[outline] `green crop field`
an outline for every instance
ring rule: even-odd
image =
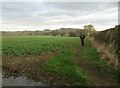
[[[70,45],[73,45],[76,41],[77,39],[79,42],[78,38],[70,37],[72,38],[68,37],[56,37],[48,36],[50,37],[46,36],[3,36],[2,41],[3,39],[2,44],[2,55],[4,56],[8,55],[13,56],[30,55],[39,55],[46,52],[53,51],[51,52],[64,48],[68,48],[72,46]]]

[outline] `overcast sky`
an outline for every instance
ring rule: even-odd
[[[1,30],[8,31],[33,30],[53,29],[61,28],[63,27],[68,28],[84,28],[82,27],[86,24],[93,24],[97,31],[98,30],[104,30],[108,28],[113,27],[118,24],[118,3],[116,2],[3,2],[2,5],[2,16],[0,13],[0,15],[2,18],[2,29],[0,29]]]

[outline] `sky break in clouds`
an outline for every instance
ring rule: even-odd
[[[118,3],[116,2],[2,2],[2,29],[0,29],[1,30],[8,31],[33,30],[53,29],[56,29],[64,27],[67,28],[84,28],[82,27],[86,24],[93,24],[97,31],[98,30],[103,30],[107,28],[113,27],[118,24]]]

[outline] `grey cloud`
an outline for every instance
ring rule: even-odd
[[[74,15],[77,13],[75,12],[83,14],[84,13],[88,14],[89,13],[102,10],[105,9],[109,9],[109,7],[113,7],[117,4],[115,3],[110,3],[106,2],[108,3],[104,2],[105,3],[101,2],[100,3],[96,2],[68,2],[70,3],[66,2],[52,2],[46,3],[48,2],[41,3],[43,2],[38,3],[34,2],[15,2],[11,3],[13,2],[6,3],[8,2],[4,2],[2,7],[3,9],[3,19],[5,16],[5,18],[9,17],[7,18],[22,17],[26,17],[24,16],[28,17],[32,15],[31,14],[35,12],[39,12],[38,16],[39,15],[44,16],[42,15],[51,16],[64,14],[69,15]],[[43,13],[42,11],[47,11]]]
[[[36,25],[40,26],[45,25],[60,25],[58,24],[66,25],[64,24],[72,25],[76,25],[88,23],[98,24],[100,25],[108,23],[114,22],[115,23],[117,19],[116,15],[117,7],[117,3],[113,2],[99,2],[101,3],[95,2],[36,2],[4,2],[2,5],[2,13],[3,23],[6,24],[10,24],[27,25],[25,26],[32,25]]]

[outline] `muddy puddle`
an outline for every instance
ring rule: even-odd
[[[12,75],[11,75],[7,73],[4,73],[3,71],[2,75],[3,77],[2,82],[2,86],[47,86],[47,85],[41,82],[37,82],[33,80],[31,80],[24,76]]]

